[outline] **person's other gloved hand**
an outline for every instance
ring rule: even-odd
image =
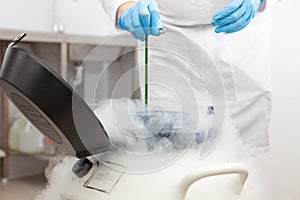
[[[159,33],[159,29],[161,26],[159,10],[158,6],[155,0],[141,0],[134,4],[134,5],[127,8],[123,11],[121,13],[118,18],[117,23],[118,27],[122,29],[126,30],[130,32],[134,38],[144,41],[146,37],[146,35],[152,35],[157,36],[161,33]]]
[[[215,31],[217,33],[223,32],[227,33],[231,33],[236,32],[246,27],[250,22],[252,18],[253,18],[259,7],[261,2],[265,1],[263,0],[231,0],[230,3],[214,14],[213,19],[211,25],[216,26]]]

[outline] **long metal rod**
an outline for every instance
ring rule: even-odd
[[[148,86],[149,88],[148,81],[149,81],[148,78],[149,74],[148,63],[148,35],[146,35],[145,42],[145,110],[147,113],[148,109],[148,102],[149,104],[148,97]],[[166,31],[164,27],[161,27],[159,30],[160,34],[164,34]]]
[[[145,46],[145,106],[147,110],[148,102],[148,35],[146,35]]]

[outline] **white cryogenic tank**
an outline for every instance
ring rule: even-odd
[[[150,165],[154,166],[153,162],[159,163],[163,163],[165,159],[169,161],[171,157],[176,159],[161,168],[142,172],[142,171],[137,172],[129,171],[125,166],[128,161],[130,166],[134,165],[143,166],[147,164],[142,161],[131,157],[133,155],[121,153],[112,153],[104,157],[107,161],[97,158],[104,161],[99,166],[95,166],[84,178],[77,178],[65,187],[60,189],[63,199],[68,200],[94,199],[105,200],[112,200],[127,199],[136,200],[140,199],[151,200],[155,199],[160,200],[179,200],[214,199],[243,200],[241,196],[243,188],[248,176],[248,169],[243,164],[235,162],[227,162],[233,154],[226,154],[229,152],[222,152],[224,147],[217,148],[206,159],[200,159],[200,153],[201,145],[193,146],[183,152],[161,152],[152,157],[150,156],[143,161]],[[236,131],[229,119],[225,126],[224,131],[228,134],[236,135]]]

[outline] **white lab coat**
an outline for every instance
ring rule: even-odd
[[[268,149],[268,127],[270,119],[271,105],[271,76],[269,58],[269,27],[270,22],[268,9],[261,13],[257,13],[255,17],[246,28],[238,32],[231,34],[216,34],[213,27],[210,24],[213,14],[229,2],[229,0],[157,0],[161,14],[162,24],[167,28],[171,28],[177,30],[200,45],[207,53],[217,68],[222,78],[225,87],[227,110],[227,114],[233,118],[245,144],[264,151]],[[107,13],[115,20],[116,12],[118,6],[129,0],[100,0]],[[159,81],[163,80],[167,84],[172,83],[172,78],[160,71],[155,72],[150,70],[150,81]],[[150,93],[152,98],[166,95],[164,91],[155,90],[155,87],[150,88]],[[176,70],[183,74],[188,78],[193,78],[186,69],[179,66]],[[177,67],[171,63],[165,63],[165,65]],[[151,55],[150,60],[154,60],[156,55]],[[272,0],[267,1],[268,5]]]

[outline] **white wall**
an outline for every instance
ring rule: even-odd
[[[272,60],[273,86],[273,110],[270,133],[271,151],[269,154],[263,156],[261,160],[264,166],[264,171],[271,179],[274,186],[273,190],[276,194],[276,200],[300,200],[300,124],[300,120],[299,116],[300,112],[300,37],[300,28],[299,24],[300,14],[300,0],[285,0],[272,8],[272,15],[273,19],[271,41],[272,50],[271,54]]]
[[[104,12],[99,0],[25,0],[0,0],[0,28],[15,29],[38,31],[47,32],[53,32],[53,23],[59,23],[63,25],[65,33],[75,34],[98,35],[105,35],[114,32],[111,20],[108,17]]]
[[[51,22],[52,21],[51,12],[50,8],[52,4],[52,0],[28,0],[24,1],[20,0],[0,0],[0,28],[7,28],[28,29],[40,31],[49,31]]]
[[[62,23],[64,26],[66,33],[76,34],[95,35],[104,35],[109,34],[115,32],[112,22],[104,11],[101,5],[99,0],[51,0],[56,1],[55,8],[54,21]]]

